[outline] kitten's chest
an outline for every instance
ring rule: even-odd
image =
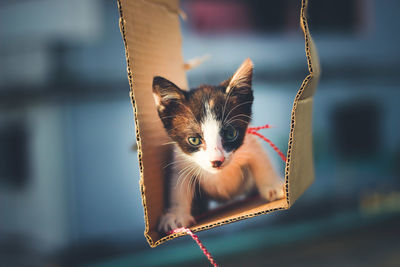
[[[204,179],[201,179],[200,182],[201,188],[207,192],[211,197],[219,199],[224,199],[228,200],[235,196],[243,193],[248,191],[253,186],[252,181],[253,180],[249,178],[250,172],[247,165],[232,164],[231,166],[228,166],[222,171],[220,173],[214,174],[209,173],[205,175]]]

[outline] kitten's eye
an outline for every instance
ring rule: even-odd
[[[190,137],[189,136],[188,141],[192,146],[198,146],[202,143],[201,142],[200,138],[196,137]]]
[[[238,131],[234,128],[231,126],[230,126],[226,128],[224,132],[224,138],[228,141],[233,141],[237,138],[238,134]]]

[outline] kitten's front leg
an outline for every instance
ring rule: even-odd
[[[264,150],[261,144],[252,136],[250,143],[252,153],[251,154],[251,158],[249,161],[249,165],[260,195],[268,201],[272,201],[284,198],[285,194],[283,180],[278,176],[273,167],[266,152]]]
[[[174,172],[171,183],[170,194],[170,206],[160,219],[158,227],[158,231],[166,233],[177,228],[183,227],[187,227],[195,223],[195,221],[191,214],[191,207],[193,196],[193,191],[189,183],[190,179],[187,179],[190,177],[183,177],[183,179],[179,180],[179,173],[176,169]]]

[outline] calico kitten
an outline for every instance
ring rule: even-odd
[[[253,93],[251,88],[253,67],[251,60],[246,59],[231,78],[216,86],[203,85],[189,91],[182,90],[173,83],[162,77],[154,77],[153,84],[153,93],[159,116],[168,134],[174,143],[173,175],[170,192],[170,206],[160,220],[158,230],[165,232],[181,227],[188,227],[196,222],[191,214],[191,207],[196,182],[210,196],[217,199],[229,200],[250,190],[256,186],[261,196],[270,202],[284,197],[283,183],[272,167],[267,155],[254,135],[246,134],[246,130],[251,119],[253,98]]]

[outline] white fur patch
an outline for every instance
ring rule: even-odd
[[[201,127],[203,135],[203,140],[205,149],[202,149],[192,154],[191,158],[199,165],[205,170],[210,172],[215,173],[219,171],[218,169],[212,167],[212,161],[223,161],[230,155],[223,148],[222,143],[222,139],[220,135],[222,123],[216,119],[216,116],[212,112],[209,106],[206,103],[206,114],[201,124]]]

